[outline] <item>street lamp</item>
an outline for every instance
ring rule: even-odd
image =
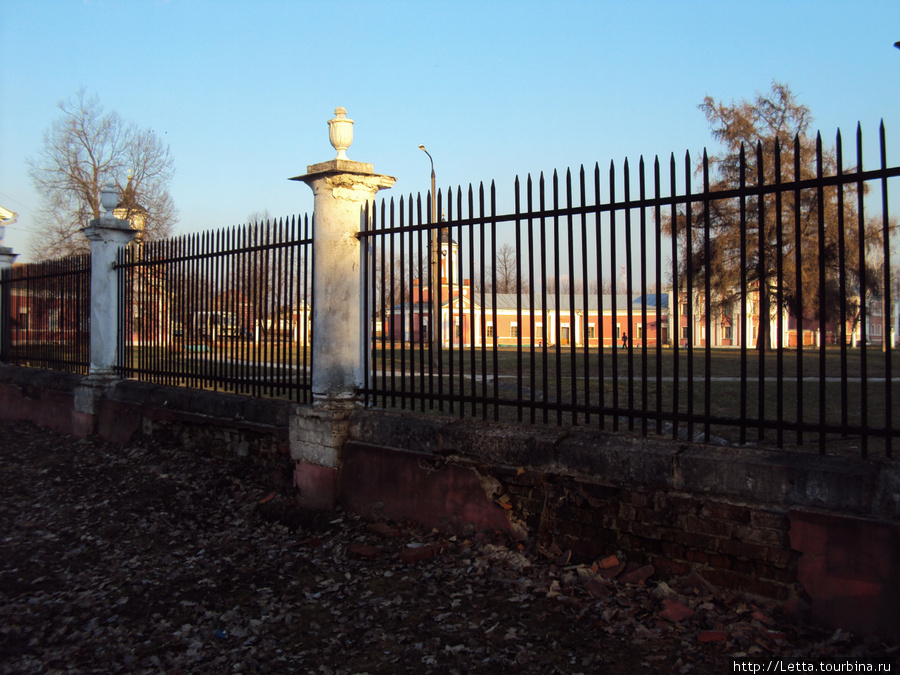
[[[424,152],[429,158],[431,165],[431,190],[432,202],[431,209],[432,223],[436,223],[436,208],[435,175],[433,158],[422,143],[417,147]]]
[[[433,158],[422,143],[417,146],[428,156],[431,164],[431,222],[432,226],[431,247],[431,283],[429,289],[430,316],[429,325],[431,332],[432,356],[432,362],[437,364],[438,356],[441,345],[440,340],[440,308],[438,304],[438,294],[434,292],[434,286],[440,284],[438,264],[439,256],[439,239],[437,223],[436,187],[434,165]]]

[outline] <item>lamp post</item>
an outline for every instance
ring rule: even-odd
[[[432,357],[432,363],[437,364],[439,352],[441,347],[440,334],[440,308],[438,304],[438,295],[433,287],[440,284],[438,259],[439,261],[439,232],[437,222],[436,187],[434,165],[433,159],[424,145],[420,144],[418,148],[428,156],[431,164],[431,222],[432,226],[431,247],[431,283],[429,289],[429,298],[430,312],[429,326],[431,333]]]
[[[432,200],[431,209],[432,223],[436,223],[436,209],[435,176],[434,165],[432,157],[423,144],[421,144],[417,147],[424,152],[429,158],[431,165],[431,190]]]

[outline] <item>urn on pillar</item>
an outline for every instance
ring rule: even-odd
[[[346,151],[351,145],[353,140],[353,120],[346,118],[346,109],[342,107],[338,107],[334,110],[336,117],[328,121],[330,142],[337,151],[336,159],[348,159]]]

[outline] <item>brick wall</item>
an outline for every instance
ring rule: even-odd
[[[575,557],[587,560],[610,554],[623,554],[629,563],[653,566],[659,578],[679,576],[698,570],[711,583],[771,598],[786,599],[796,593],[798,554],[789,548],[789,519],[786,511],[714,500],[682,492],[607,487],[567,480],[554,485],[550,499],[552,516],[533,520],[543,541],[573,552]],[[518,480],[509,490],[517,507],[540,514],[540,492]]]

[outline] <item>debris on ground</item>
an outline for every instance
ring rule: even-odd
[[[497,532],[464,537],[419,529],[408,523],[367,522],[344,512],[310,512],[297,508],[289,488],[272,489],[271,469],[249,458],[229,461],[202,456],[154,438],[138,437],[126,445],[76,439],[26,424],[0,421],[0,520],[0,673],[191,673],[198,672],[291,673],[464,673],[477,672],[594,673],[726,673],[733,658],[847,659],[896,658],[899,648],[873,639],[803,625],[776,605],[711,588],[699,575],[660,581],[652,567],[631,565],[619,554],[581,565],[568,552],[513,543]]]

